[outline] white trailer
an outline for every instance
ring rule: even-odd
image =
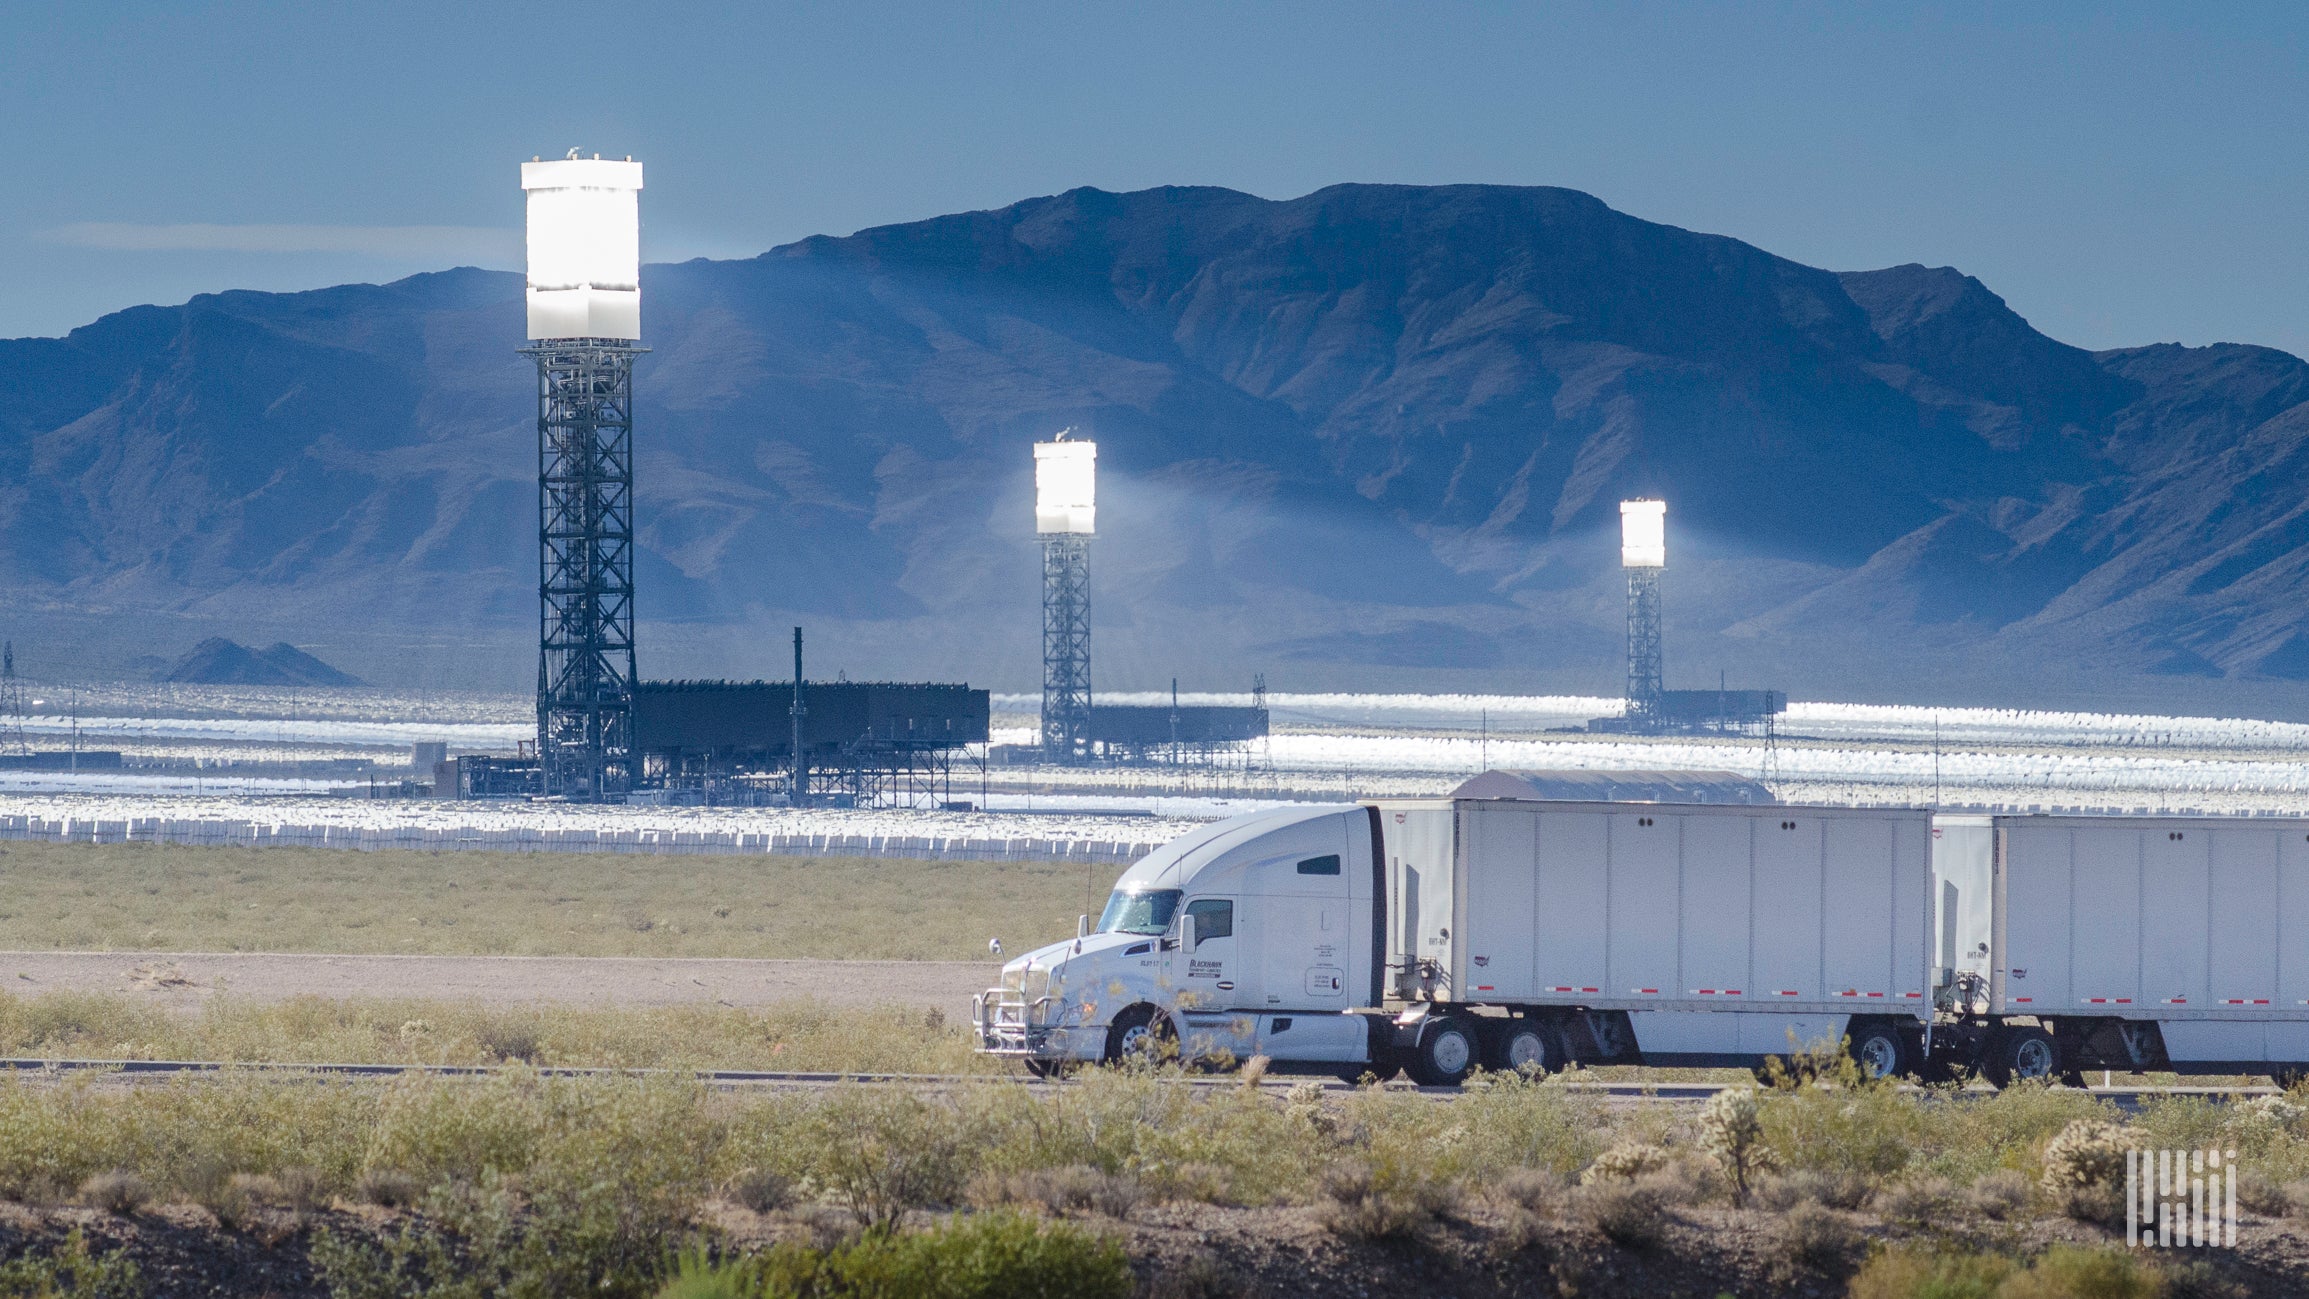
[[[1963,907],[1942,947],[1989,953],[1985,965],[1950,1001],[1962,1027],[1991,1040],[1972,1055],[1993,1078],[2055,1073],[2073,1078],[2087,1069],[2271,1075],[2288,1086],[2309,1068],[2309,823],[2271,818],[2006,816],[1990,822],[1993,896],[1989,908]],[[1969,1064],[1967,1031],[1944,1032],[1949,1059]]]

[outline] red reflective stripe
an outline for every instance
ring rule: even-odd
[[[1800,992],[1795,990],[1781,990],[1777,995],[1786,996],[1801,996]]]
[[[2033,998],[2025,997],[2017,997],[2010,999],[2016,1003],[2028,1003],[2033,1001]]]
[[[1910,991],[1902,994],[1904,998],[1921,999],[1923,993]]]
[[[1475,990],[1480,991],[1491,991],[1496,990],[1494,985],[1477,985]]]

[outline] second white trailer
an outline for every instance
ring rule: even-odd
[[[2269,1073],[2288,1081],[2309,1068],[2309,824],[2275,819],[2018,816],[1993,819],[1993,905],[1984,934],[1974,908],[1958,916],[1954,947],[1989,952],[1985,982],[1960,1007],[1991,1020],[2037,1019],[2061,1074],[2099,1068],[2214,1073]]]
[[[1631,1058],[1667,1065],[1739,1065],[1850,1034],[1873,1066],[1891,1074],[1920,1066],[1933,984],[1931,822],[1924,811],[1457,799],[1377,804],[1387,855],[1389,956],[1396,998],[1413,1003],[1507,1007],[1570,1032],[1571,1057]]]

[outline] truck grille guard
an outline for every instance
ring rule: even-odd
[[[997,1055],[1029,1056],[1035,1054],[1063,1014],[1058,996],[1046,995],[1028,1001],[1020,991],[997,985],[973,998],[973,1018],[982,1052]]]

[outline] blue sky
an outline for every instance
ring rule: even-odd
[[[1095,185],[1217,184],[1282,198],[1342,181],[1549,184],[1581,188],[1634,215],[1741,238],[1797,260],[1843,270],[1919,261],[1974,273],[2048,334],[2088,347],[2233,339],[2309,353],[2309,6],[1198,3],[693,5],[621,3],[27,5],[0,0],[0,109],[11,151],[0,193],[0,337],[61,333],[108,310],[226,288],[303,288],[460,264],[517,264],[518,160],[577,147],[646,162],[645,256],[747,256],[779,243]]]

